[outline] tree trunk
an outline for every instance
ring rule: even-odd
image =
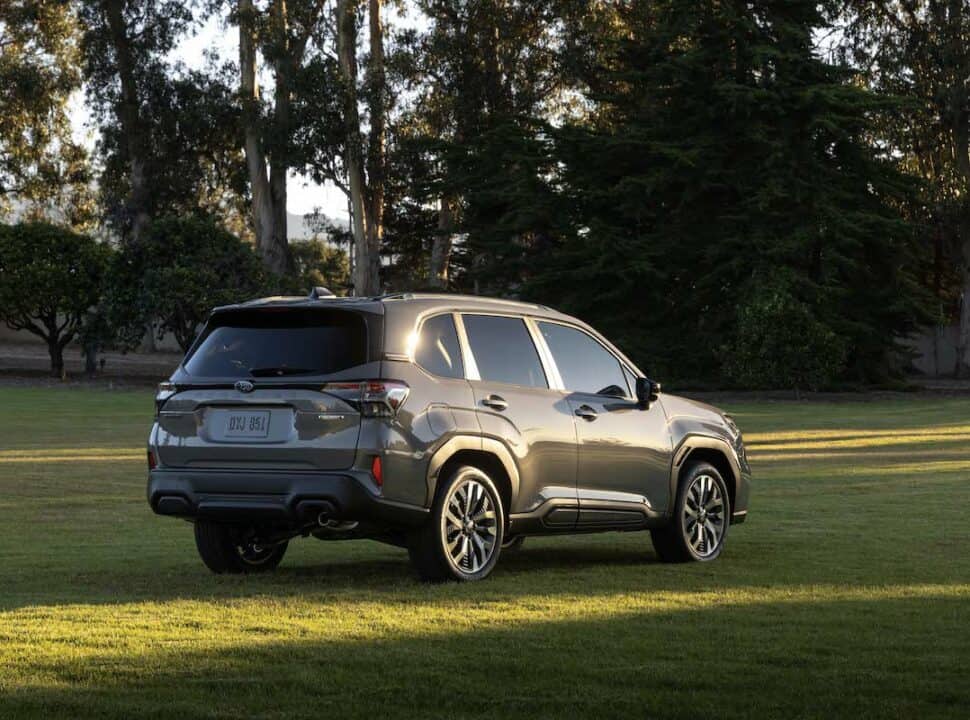
[[[51,376],[63,379],[66,375],[65,371],[63,355],[63,349],[60,343],[54,338],[50,338],[47,342],[51,368]]]
[[[271,176],[268,170],[266,154],[264,150],[259,127],[259,88],[256,76],[256,50],[257,44],[255,27],[256,13],[253,0],[239,0],[238,8],[239,14],[240,89],[241,93],[244,147],[252,196],[252,211],[257,251],[269,271],[276,273],[286,272],[288,256],[286,229],[286,165],[277,160]],[[285,91],[277,92],[277,99],[282,95],[289,96]],[[278,7],[277,13],[285,13],[285,7]]]
[[[456,202],[453,197],[446,195],[441,198],[438,219],[438,228],[432,244],[429,273],[429,283],[431,287],[439,289],[447,289],[449,280],[449,273],[450,257],[452,252]]]
[[[362,141],[357,103],[356,18],[357,0],[338,0],[336,8],[338,35],[338,57],[344,96],[345,162],[348,178],[352,216],[352,232],[354,240],[354,273],[353,278],[354,294],[360,296],[374,294],[379,290],[372,276],[371,245],[364,230],[369,219],[365,218],[366,204],[364,200],[365,184],[362,151]]]
[[[370,52],[367,75],[368,103],[370,126],[367,156],[366,200],[369,206],[365,216],[368,249],[367,286],[367,294],[377,294],[381,292],[380,277],[380,253],[382,248],[384,229],[384,204],[386,157],[386,78],[384,64],[382,9],[383,0],[369,0],[369,40]]]
[[[146,130],[141,120],[135,73],[135,63],[127,28],[123,14],[124,0],[109,0],[104,7],[112,44],[115,51],[121,94],[121,100],[118,112],[129,162],[129,186],[128,211],[130,215],[130,239],[136,243],[143,237],[150,220],[149,200],[150,196],[147,168],[147,145]]]

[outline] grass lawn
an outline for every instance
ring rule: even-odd
[[[267,577],[216,577],[197,558],[189,524],[152,515],[144,499],[144,443],[151,417],[150,392],[0,387],[0,718],[172,717],[179,718],[573,718],[619,716],[640,718],[969,717],[970,702],[970,400],[907,398],[866,402],[737,404],[731,408],[747,436],[755,474],[749,522],[732,528],[724,555],[712,565],[661,566],[643,532],[528,540],[520,555],[503,559],[491,580],[479,584],[426,586],[413,579],[404,551],[368,542],[295,541],[277,574]]]

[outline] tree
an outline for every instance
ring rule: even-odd
[[[358,107],[357,17],[360,0],[336,0],[337,43],[340,77],[344,101],[344,167],[347,177],[347,187],[352,209],[352,229],[354,237],[354,290],[356,295],[372,295],[380,293],[380,255],[384,229],[384,204],[386,148],[387,87],[384,62],[384,28],[381,16],[383,0],[367,0],[367,14],[369,21],[369,52],[364,83],[369,126],[365,134]]]
[[[42,214],[56,215],[59,220],[75,226],[83,225],[89,220],[90,210],[88,191],[89,174],[86,151],[72,139],[68,107],[70,95],[80,87],[80,74],[77,69],[79,28],[72,5],[58,0],[9,0],[0,5],[0,114],[0,211],[12,199],[32,205]]]
[[[596,323],[655,372],[679,378],[715,377],[724,368],[723,348],[738,331],[734,302],[751,294],[760,280],[784,272],[790,276],[790,296],[846,348],[847,372],[859,380],[879,380],[897,371],[894,358],[897,341],[926,317],[913,270],[914,235],[897,209],[912,189],[891,158],[871,143],[871,118],[895,107],[854,84],[849,69],[822,61],[812,44],[813,30],[823,25],[814,2],[693,2],[619,3],[611,35],[576,38],[573,43],[582,59],[593,59],[584,78],[593,110],[589,123],[568,123],[555,133],[556,153],[562,168],[563,210],[573,230],[554,246],[541,270],[523,289],[524,295],[559,305]]]
[[[236,234],[251,238],[247,180],[241,140],[240,112],[234,88],[222,74],[193,71],[174,66],[163,73],[147,74],[142,85],[141,102],[145,132],[151,147],[151,161],[145,168],[147,181],[152,190],[151,207],[153,216],[199,214],[218,218],[225,227]],[[110,120],[103,126],[100,145],[103,167],[99,182],[102,204],[120,224],[117,212],[124,207],[130,192],[127,147],[122,127]]]
[[[290,243],[293,273],[288,280],[288,284],[296,293],[305,293],[314,287],[323,286],[338,294],[342,293],[349,285],[349,265],[347,253],[342,249],[319,240],[308,240]]]
[[[546,249],[556,220],[549,215],[554,160],[550,155],[545,123],[556,112],[563,96],[565,76],[557,64],[560,23],[558,14],[566,3],[555,1],[475,0],[465,3],[425,0],[419,4],[429,19],[427,29],[413,40],[416,84],[421,89],[408,120],[412,128],[408,142],[422,151],[412,150],[412,154],[428,167],[428,177],[412,189],[415,201],[436,208],[436,224],[429,230],[433,240],[427,262],[427,282],[434,287],[453,287],[500,294],[515,294],[532,264]]]
[[[286,272],[289,265],[286,222],[287,172],[300,163],[293,140],[304,118],[296,112],[300,99],[298,93],[300,88],[309,89],[301,82],[309,41],[320,34],[325,2],[321,0],[273,0],[264,11],[251,0],[238,0],[234,16],[239,28],[239,87],[242,104],[242,125],[247,169],[252,196],[252,212],[257,250],[269,271],[278,274]],[[272,104],[263,97],[258,81],[258,54],[260,50],[273,79]],[[313,92],[325,92],[320,87]]]
[[[88,97],[99,113],[103,124],[116,125],[127,165],[127,196],[125,204],[115,216],[122,235],[134,242],[140,241],[156,210],[151,166],[155,159],[149,122],[144,113],[146,102],[146,86],[157,82],[169,72],[165,59],[192,19],[191,9],[180,0],[80,0],[80,18],[85,29],[82,46]]]
[[[113,264],[107,302],[109,319],[117,331],[122,344],[131,347],[140,343],[146,326],[154,326],[160,339],[170,331],[184,352],[188,350],[200,325],[207,317],[213,307],[243,301],[263,293],[269,283],[260,260],[251,247],[221,227],[213,219],[194,216],[170,217],[156,219],[147,229],[141,241],[124,246]]]
[[[956,374],[970,373],[970,5],[964,0],[906,0],[902,2],[877,1],[873,2],[850,2],[838,7],[838,19],[843,22],[840,52],[859,68],[863,78],[876,91],[904,99],[895,113],[882,117],[877,129],[881,141],[902,158],[907,169],[924,181],[921,194],[911,206],[910,213],[924,224],[925,234],[932,239],[932,267],[930,285],[946,315],[953,304],[959,317],[960,335]],[[949,264],[960,272],[955,284],[949,281]],[[956,303],[948,301],[951,294],[956,296]]]
[[[48,347],[52,374],[60,378],[64,373],[63,349],[80,333],[87,311],[99,302],[111,251],[106,245],[66,229],[45,223],[26,223],[17,225],[0,225],[0,317],[10,329],[27,331],[43,339]]]

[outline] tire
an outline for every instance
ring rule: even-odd
[[[288,543],[284,542],[267,547],[260,546],[252,528],[248,528],[199,520],[195,524],[195,537],[197,549],[203,562],[213,573],[220,574],[258,573],[272,571],[277,567],[285,554]]]
[[[714,560],[721,554],[726,540],[731,516],[730,499],[725,482],[718,470],[708,463],[700,462],[688,465],[683,472],[675,503],[674,514],[668,525],[651,531],[652,542],[661,562],[706,562]]]
[[[490,477],[480,469],[472,466],[459,466],[440,483],[428,522],[409,539],[409,553],[411,561],[418,574],[425,581],[438,582],[446,580],[475,581],[484,579],[491,573],[499,558],[504,538],[505,515],[500,496]]]
[[[525,536],[514,536],[516,537],[509,538],[504,541],[502,545],[502,552],[506,554],[519,552],[524,544]]]

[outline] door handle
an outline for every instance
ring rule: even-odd
[[[598,413],[590,406],[585,404],[575,410],[575,415],[589,421],[594,421],[598,417]]]
[[[482,399],[482,404],[498,411],[503,411],[508,407],[508,403],[501,397],[497,395],[491,394]]]

